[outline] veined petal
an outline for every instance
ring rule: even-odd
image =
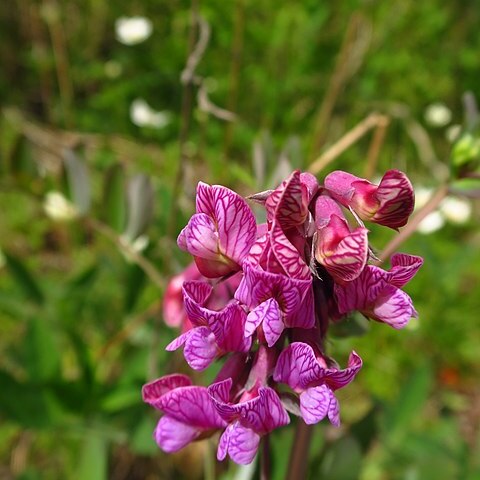
[[[353,351],[349,356],[348,367],[345,369],[336,369],[328,368],[323,370],[323,374],[325,383],[330,387],[332,391],[339,389],[351,383],[361,368],[363,363],[361,358],[359,357],[357,353]]]
[[[189,330],[176,338],[165,347],[166,352],[167,351],[174,351],[183,346],[192,333],[193,331],[194,330]]]
[[[284,321],[286,327],[291,328],[298,328],[309,329],[315,327],[315,319],[314,304],[313,291],[310,287],[306,292],[304,298],[301,303],[299,307],[293,312],[285,316]]]
[[[283,229],[287,229],[293,227],[301,225],[306,219],[308,212],[308,192],[307,187],[301,183],[300,171],[296,170],[267,198],[266,203],[267,217],[270,222],[274,221],[279,223]]]
[[[411,299],[406,293],[392,285],[387,285],[377,299],[371,311],[371,315],[373,319],[386,323],[397,329],[403,328],[409,321],[413,317],[417,317],[417,313],[413,306]]]
[[[224,459],[227,453],[234,462],[241,465],[248,465],[253,461],[257,452],[260,440],[260,435],[247,427],[242,426],[240,422],[235,422],[226,429],[220,440],[217,455],[217,457],[220,461]]]
[[[161,397],[158,402],[158,408],[162,410],[167,415],[178,421],[195,427],[203,430],[207,430],[224,427],[226,426],[226,422],[219,416],[216,410],[206,387],[196,386],[187,386],[172,390]]]
[[[187,386],[191,385],[191,381],[188,376],[180,374],[170,374],[172,375],[167,375],[148,383],[143,386],[142,391],[142,395],[143,401],[155,407],[156,404],[161,396],[176,388]]]
[[[324,186],[333,197],[343,205],[347,206],[352,199],[355,193],[355,189],[352,184],[362,179],[343,171],[334,171],[325,177],[324,182]]]
[[[196,439],[201,433],[195,426],[189,425],[175,419],[168,415],[165,415],[160,419],[154,432],[154,437],[156,442],[161,449],[167,453],[172,453],[178,451]]]
[[[247,319],[245,326],[245,330],[244,335],[248,337],[252,336],[255,332],[255,331],[262,323],[271,310],[270,314],[275,313],[278,307],[278,303],[273,299],[271,298],[260,304],[256,307],[248,314]],[[275,305],[272,303],[275,302]]]
[[[339,422],[338,413],[338,402],[330,388],[324,384],[319,386],[310,388],[300,394],[300,408],[302,416],[306,424],[315,424],[321,421],[328,415],[330,420],[334,425],[338,426]]]
[[[285,327],[283,320],[283,315],[277,302],[273,298],[269,301],[265,302],[266,303],[270,302],[265,312],[265,316],[263,322],[263,329],[268,346],[272,347],[280,337]]]
[[[282,351],[277,361],[273,377],[276,382],[281,382],[289,385],[292,390],[299,392],[305,389],[316,376],[317,361],[313,349],[310,345],[300,342],[294,342]]]
[[[395,229],[404,226],[407,222],[409,217],[413,211],[414,205],[414,193],[412,185],[407,176],[402,172],[398,170],[389,170],[384,175],[376,191],[375,196],[379,204],[379,208],[371,219],[372,221]]]
[[[210,186],[200,182],[197,189],[197,212],[201,212],[205,213],[213,219],[217,227],[219,243],[221,251],[224,255],[238,264],[240,264],[249,251],[256,238],[256,224],[254,215],[247,203],[243,198],[231,190],[225,187],[217,185]]]
[[[326,252],[322,251],[321,231],[317,248],[316,258],[327,270],[337,282],[349,282],[357,278],[363,270],[366,264],[368,256],[368,229],[359,227],[343,238],[332,252]]]
[[[203,213],[197,213],[192,216],[187,226],[184,230],[185,241],[187,246],[187,250],[191,255],[209,260],[217,260],[220,255],[218,241],[218,235],[216,231],[216,227],[214,221],[207,215]]]
[[[423,263],[423,259],[418,256],[396,253],[391,258],[391,263],[392,267],[389,272],[389,280],[391,284],[399,288],[400,288],[407,284],[415,275]]]
[[[218,347],[213,333],[206,327],[197,327],[192,330],[185,343],[184,356],[190,367],[195,370],[203,370],[211,364],[218,354]]]
[[[213,290],[212,286],[205,282],[197,281],[187,281],[189,282],[184,282],[182,290],[183,291],[184,305],[187,316],[194,326],[205,326],[207,322],[204,305],[210,297]]]

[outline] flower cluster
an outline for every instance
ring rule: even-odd
[[[423,263],[421,258],[404,254],[393,255],[389,271],[376,266],[368,244],[368,231],[362,221],[373,222],[396,229],[406,224],[414,205],[413,189],[407,177],[401,171],[389,170],[378,185],[341,171],[330,173],[321,185],[313,175],[296,171],[276,189],[255,194],[250,199],[266,209],[266,223],[258,225],[249,204],[241,196],[222,186],[198,183],[195,212],[178,237],[178,246],[192,255],[195,262],[171,282],[166,294],[164,310],[167,323],[182,327],[183,333],[166,347],[169,351],[182,348],[186,361],[194,370],[203,370],[219,358],[227,359],[210,387],[193,386],[188,376],[172,374],[144,385],[143,400],[164,413],[155,431],[156,442],[165,452],[175,452],[191,442],[221,431],[217,456],[221,460],[228,456],[241,465],[253,461],[262,436],[290,422],[288,412],[300,416],[308,424],[314,424],[327,417],[333,425],[340,425],[339,404],[334,392],[351,382],[362,367],[362,359],[353,351],[344,370],[325,353],[324,342],[329,323],[338,321],[357,310],[368,318],[399,329],[417,315],[410,298],[402,289]]]

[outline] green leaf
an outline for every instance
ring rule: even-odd
[[[122,387],[118,387],[104,398],[101,403],[102,410],[103,410],[109,413],[118,412],[135,405],[139,405],[141,401],[141,391],[137,384],[132,384]]]
[[[106,173],[104,184],[104,195],[103,199],[104,217],[109,225],[118,232],[122,232],[125,227],[127,211],[127,207],[125,187],[126,182],[125,177],[124,166],[118,163],[111,166]]]
[[[141,268],[136,265],[129,265],[128,267],[127,276],[125,284],[124,306],[125,312],[131,312],[135,306],[140,295],[146,283],[146,277],[145,273]]]
[[[28,299],[38,305],[44,304],[44,295],[37,282],[24,264],[19,259],[4,251],[4,255],[8,269]]]
[[[78,470],[76,478],[79,480],[107,480],[107,466],[108,444],[107,439],[97,430],[92,429],[86,432]]]
[[[68,149],[64,153],[63,157],[69,190],[71,199],[81,214],[85,214],[89,210],[91,201],[91,193],[89,176],[88,171],[84,162],[78,158],[77,154],[73,151]]]
[[[125,231],[125,235],[131,242],[139,236],[146,231],[153,217],[153,212],[154,196],[153,187],[150,179],[147,175],[139,174],[130,180],[127,190],[128,196],[128,222]]]
[[[426,363],[417,367],[410,377],[404,384],[394,404],[389,407],[383,424],[385,437],[393,442],[399,441],[403,438],[415,417],[421,415],[421,411],[428,397],[432,382],[432,373],[429,364]]]
[[[352,435],[346,435],[331,445],[326,449],[320,469],[320,475],[315,475],[311,478],[327,478],[330,480],[357,480],[359,476],[362,460],[361,448],[357,440]]]
[[[60,360],[59,351],[52,334],[52,329],[45,323],[45,319],[41,320],[36,318],[30,320],[24,346],[26,361],[26,366],[32,383],[42,383],[58,378],[60,371]]]

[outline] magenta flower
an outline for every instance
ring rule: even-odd
[[[196,206],[197,213],[193,215],[187,225],[178,236],[177,242],[180,248],[192,254],[199,270],[205,277],[212,278],[220,277],[241,270],[241,264],[255,240],[256,234],[256,224],[254,216],[249,206],[242,197],[225,187],[216,185],[212,186],[199,182],[197,189]]]
[[[351,281],[358,277],[366,264],[368,255],[368,229],[359,227],[352,231],[337,202],[327,195],[320,195],[315,202],[315,222],[317,229],[315,252],[315,257],[318,262],[325,267],[334,280],[340,283]]]
[[[231,403],[230,392],[232,385],[232,379],[228,379],[211,385],[208,389],[218,414],[228,425],[219,442],[217,456],[218,460],[223,460],[228,454],[236,463],[244,465],[251,463],[256,454],[261,437],[277,428],[288,424],[290,420],[286,411],[282,405],[276,392],[270,387],[255,385],[251,390],[244,392],[238,403]]]
[[[300,405],[300,411],[303,419],[308,425],[317,423],[327,416],[332,424],[336,426],[340,425],[339,410],[339,404],[333,392],[343,387],[352,381],[362,366],[362,360],[354,351],[350,355],[347,369],[328,368],[324,358],[315,354],[314,350],[310,345],[296,341],[282,351],[278,359],[274,374],[274,381],[288,384],[299,395]]]
[[[249,350],[251,345],[251,338],[245,338],[244,333],[246,321],[246,314],[243,308],[234,300],[219,311],[211,310],[205,307],[213,291],[213,287],[205,282],[192,281],[184,283],[183,288],[185,309],[189,320],[195,327],[179,336],[165,348],[169,351],[173,351],[184,345],[184,355],[188,364],[195,370],[203,370],[211,364],[214,359],[229,352],[245,352]]]
[[[360,276],[351,282],[341,285],[335,285],[335,293],[340,314],[345,314],[355,310],[358,310],[367,317],[380,322],[386,323],[397,329],[403,328],[412,317],[417,317],[417,313],[409,296],[401,289],[416,273],[423,263],[423,258],[404,254],[396,254],[391,257],[391,271],[386,271],[376,266],[367,265]]]
[[[285,328],[313,328],[315,321],[315,316],[313,310],[313,301],[311,289],[311,277],[305,280],[292,278],[279,274],[267,272],[244,263],[244,276],[235,294],[235,298],[244,304],[251,310],[247,317],[245,325],[245,336],[250,337],[261,324],[268,345],[272,346],[278,339]]]
[[[192,386],[190,380],[186,375],[175,374],[165,376],[145,385],[142,390],[143,401],[164,413],[158,423],[154,433],[154,438],[161,449],[168,453],[176,452],[193,441],[208,437],[218,429],[223,428],[228,424],[218,415],[206,387]]]
[[[414,207],[414,192],[410,181],[403,172],[396,170],[390,170],[385,173],[378,187],[370,182],[343,171],[334,171],[325,178],[324,184],[330,195],[336,200],[346,207],[351,207],[363,220],[367,220],[396,229],[405,225]]]

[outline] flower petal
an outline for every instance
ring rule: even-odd
[[[227,437],[222,448],[226,450],[233,461],[238,464],[243,465],[248,465],[253,461],[257,452],[260,440],[260,435],[251,429],[243,426],[240,422],[236,422],[227,428],[224,434]],[[221,456],[217,454],[218,459]]]
[[[176,452],[184,447],[196,439],[201,434],[197,427],[180,422],[167,414],[160,419],[154,432],[154,437],[156,442],[162,450],[168,453]]]
[[[334,391],[343,387],[351,383],[361,368],[363,363],[361,358],[359,357],[357,353],[353,351],[349,356],[348,367],[345,369],[324,369],[324,380],[327,385]]]
[[[294,342],[284,349],[278,358],[273,377],[275,381],[285,383],[298,392],[306,388],[316,376],[317,361],[313,349],[310,345],[300,342]]]
[[[268,346],[272,347],[280,337],[285,327],[283,320],[283,315],[278,304],[276,300],[272,299],[264,303],[269,303],[266,310],[263,325],[263,329]]]
[[[394,328],[399,329],[403,328],[409,321],[413,317],[417,317],[417,313],[413,306],[412,300],[406,293],[392,285],[388,285],[381,293],[374,304],[371,314],[371,318],[388,324]]]
[[[160,409],[167,415],[181,422],[203,430],[207,430],[224,427],[226,423],[218,414],[206,387],[196,386],[188,386],[175,389],[168,392],[160,398],[157,404]]]
[[[195,370],[203,370],[211,364],[218,354],[218,349],[214,334],[206,327],[197,327],[192,330],[185,343],[184,356],[190,367]]]
[[[191,255],[209,260],[217,260],[220,255],[218,241],[218,235],[216,231],[216,227],[214,221],[207,215],[203,213],[198,213],[193,215],[184,230],[185,241],[187,246],[187,250]]]
[[[191,385],[191,381],[188,376],[180,374],[170,374],[172,375],[167,375],[148,383],[143,386],[142,391],[142,395],[143,401],[155,407],[160,397],[164,395],[175,388],[187,386]]]
[[[325,385],[310,388],[300,394],[300,408],[302,416],[306,424],[315,424],[321,421],[328,415],[331,422],[337,426],[339,425],[338,408],[338,402],[330,388]]]
[[[396,253],[391,258],[391,263],[392,267],[389,273],[389,280],[391,284],[399,288],[400,288],[407,284],[415,275],[423,263],[423,259],[418,256]]]

